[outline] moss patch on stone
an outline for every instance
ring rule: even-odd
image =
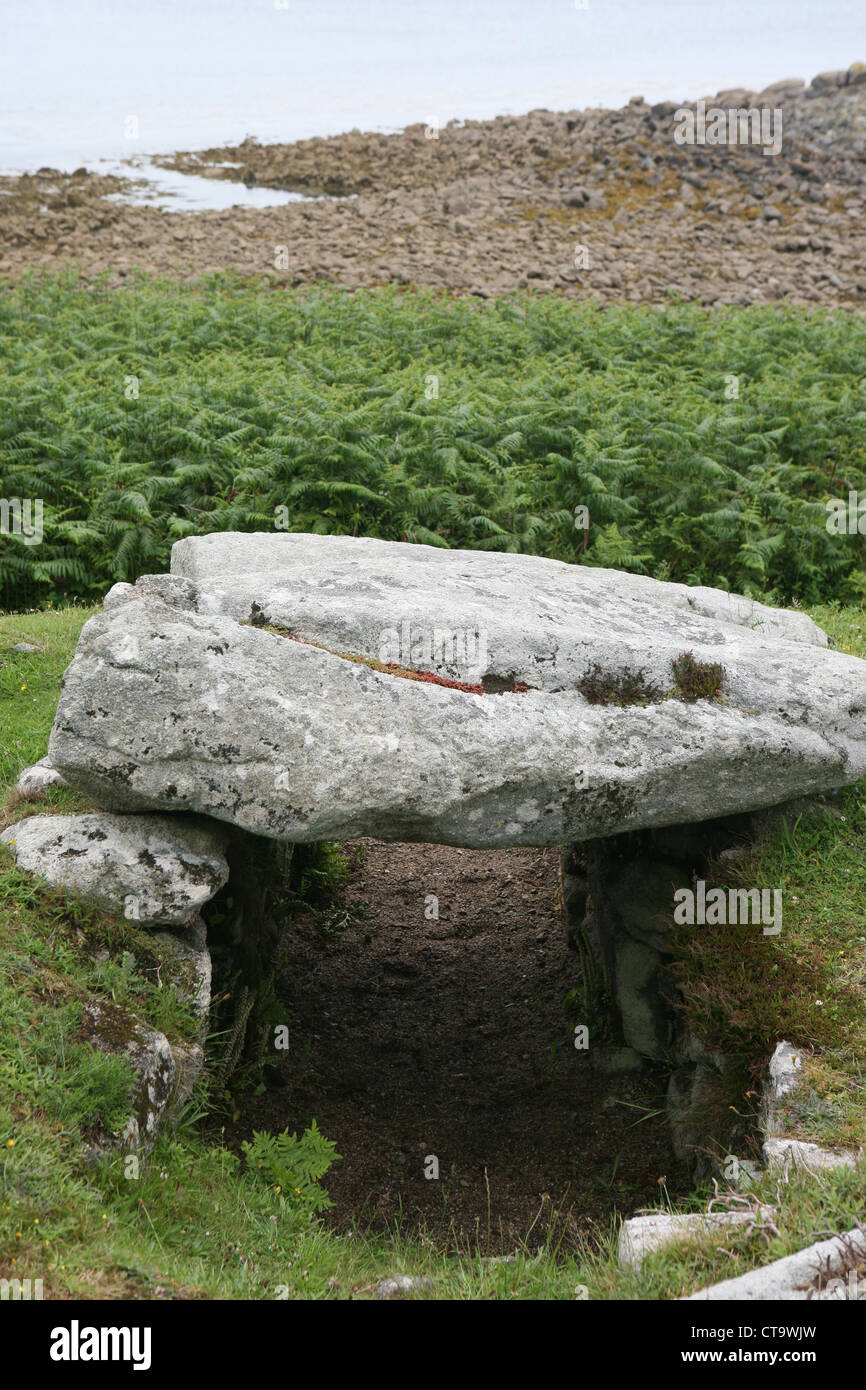
[[[671,666],[676,686],[681,698],[686,700],[711,699],[719,698],[725,675],[725,668],[720,663],[704,663],[697,660],[692,652],[688,651],[673,659]]]
[[[606,671],[595,662],[578,683],[578,691],[593,705],[645,705],[658,702],[665,698],[661,688],[647,680],[643,671],[631,671],[624,667],[617,671]]]

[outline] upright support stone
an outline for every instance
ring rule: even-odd
[[[220,988],[229,992],[231,1031],[221,1073],[226,1080],[242,1058],[262,1058],[266,1023],[261,1016],[266,1009],[272,980],[274,960],[286,922],[290,869],[294,846],[290,843],[266,839],[233,827],[228,844],[229,881],[210,909],[209,940],[220,977]]]
[[[750,842],[762,817],[746,814],[698,823],[627,833],[565,847],[562,853],[562,898],[564,922],[570,944],[579,952],[585,1002],[601,1044],[595,1061],[606,1069],[623,1069],[623,1056],[671,1067],[667,1107],[675,1154],[689,1163],[697,1180],[713,1169],[705,1148],[721,1105],[723,1058],[712,1056],[685,1030],[677,1004],[678,990],[671,966],[670,931],[674,924],[675,891],[693,887],[724,851]]]
[[[733,844],[746,842],[753,833],[753,817],[744,815],[660,829],[631,832],[566,847],[562,856],[563,908],[569,941],[587,957],[591,988],[600,982],[614,1012],[613,1027],[618,1039],[652,1062],[670,1059],[675,1053],[679,1032],[675,982],[670,972],[669,933],[674,921],[675,893],[707,873],[711,860]]]

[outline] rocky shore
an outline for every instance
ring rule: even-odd
[[[255,142],[163,158],[158,162],[184,172],[328,196],[272,208],[168,213],[115,200],[125,184],[82,170],[67,175],[46,168],[24,177],[0,179],[0,277],[15,280],[29,267],[78,266],[87,279],[106,271],[114,284],[137,270],[182,279],[227,268],[280,286],[325,281],[345,285],[417,284],[485,298],[530,288],[600,301],[662,302],[670,292],[710,305],[768,302],[860,306],[866,303],[866,63],[812,81],[784,80],[759,93],[737,90],[706,97],[707,107],[781,110],[781,149],[769,157],[758,144],[679,144],[675,138],[677,102],[648,105],[637,95],[621,110],[533,111],[523,116],[451,124],[437,131],[416,124],[395,135],[359,132],[268,147]]]

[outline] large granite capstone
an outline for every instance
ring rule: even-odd
[[[866,662],[828,648],[826,637],[804,614],[777,610],[726,593],[522,555],[453,550],[364,539],[284,534],[217,534],[176,543],[171,574],[113,588],[101,614],[86,623],[63,687],[48,754],[54,767],[110,811],[197,811],[272,838],[305,841],[363,836],[481,846],[564,844],[634,829],[686,823],[762,807],[851,782],[866,773]],[[671,696],[640,707],[591,704],[577,686],[593,670],[612,673],[637,670]],[[670,662],[686,653],[724,668],[721,700],[676,698]],[[407,679],[348,660],[347,654],[395,662],[499,693],[478,694]]]

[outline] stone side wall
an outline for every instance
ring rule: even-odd
[[[670,1067],[667,1106],[675,1153],[690,1163],[696,1181],[713,1172],[712,1148],[724,1144],[726,1153],[742,1153],[747,1127],[727,1106],[724,1093],[726,1057],[708,1051],[685,1030],[677,1005],[678,993],[671,967],[669,932],[674,923],[674,891],[707,876],[712,862],[743,849],[784,819],[793,821],[807,803],[795,802],[778,808],[667,828],[626,833],[563,848],[562,856],[562,909],[569,941],[579,955],[593,1060],[602,1069],[621,1070],[659,1062]]]

